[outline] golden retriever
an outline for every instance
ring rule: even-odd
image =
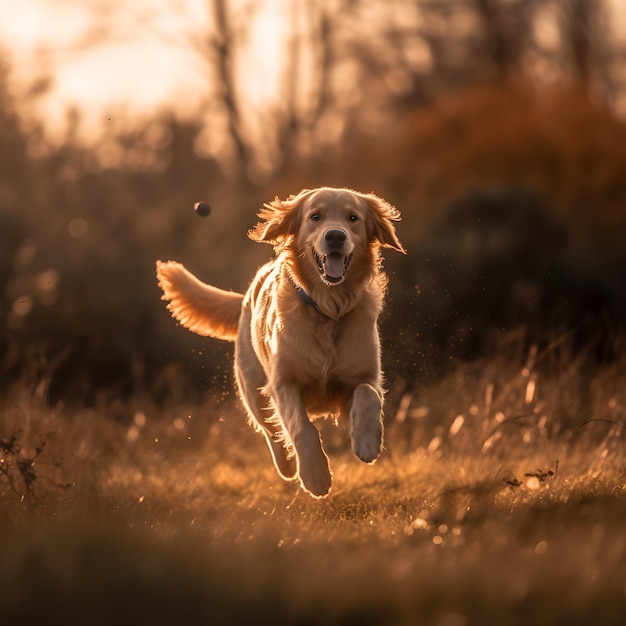
[[[375,194],[365,194],[346,189],[323,187],[265,204],[259,213],[260,222],[248,233],[252,240],[273,244],[276,257],[258,270],[245,295],[219,289],[202,283],[177,262],[157,262],[157,277],[172,315],[184,326],[197,334],[235,341],[235,369],[237,386],[251,424],[265,435],[278,473],[287,480],[298,478],[302,487],[314,497],[323,497],[331,491],[331,474],[328,458],[321,444],[320,434],[309,418],[324,416],[349,418],[352,448],[358,459],[372,464],[381,453],[383,436],[382,404],[384,395],[377,321],[386,291],[387,279],[381,267],[381,246],[405,253],[392,224],[400,219],[400,212]]]

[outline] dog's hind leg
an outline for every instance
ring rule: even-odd
[[[290,453],[284,430],[279,420],[275,417],[267,396],[262,393],[261,389],[265,383],[265,374],[250,345],[244,344],[237,344],[235,352],[235,366],[236,380],[240,396],[246,410],[250,422],[253,427],[264,435],[272,455],[275,467],[281,477],[286,480],[293,480],[297,473],[297,463],[294,454]]]

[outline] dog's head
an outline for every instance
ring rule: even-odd
[[[271,243],[278,252],[288,250],[295,253],[306,269],[314,269],[324,283],[329,286],[339,285],[349,276],[352,265],[360,258],[377,259],[377,248],[384,247],[406,253],[397,237],[393,223],[400,219],[400,212],[384,200],[373,194],[364,194],[345,189],[323,187],[315,190],[304,190],[299,194],[284,201],[277,199],[265,205],[258,215],[262,219],[249,234],[252,240]]]

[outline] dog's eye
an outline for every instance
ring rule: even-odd
[[[316,212],[311,215],[310,218],[313,221],[319,221],[321,217],[320,213]]]
[[[357,215],[353,214],[349,216],[349,221],[355,223],[353,222],[357,222],[359,218],[358,217]]]

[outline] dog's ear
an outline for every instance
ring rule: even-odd
[[[261,221],[247,233],[253,241],[269,243],[276,247],[283,247],[290,244],[297,233],[300,220],[300,207],[304,199],[310,194],[310,190],[303,190],[302,192],[285,200],[281,200],[277,197],[271,202],[264,204],[258,214]]]
[[[371,240],[378,242],[379,245],[386,248],[394,249],[406,255],[406,251],[398,239],[393,222],[401,221],[401,214],[395,207],[383,199],[373,194],[362,195],[362,197],[369,209],[368,216],[368,229]]]

